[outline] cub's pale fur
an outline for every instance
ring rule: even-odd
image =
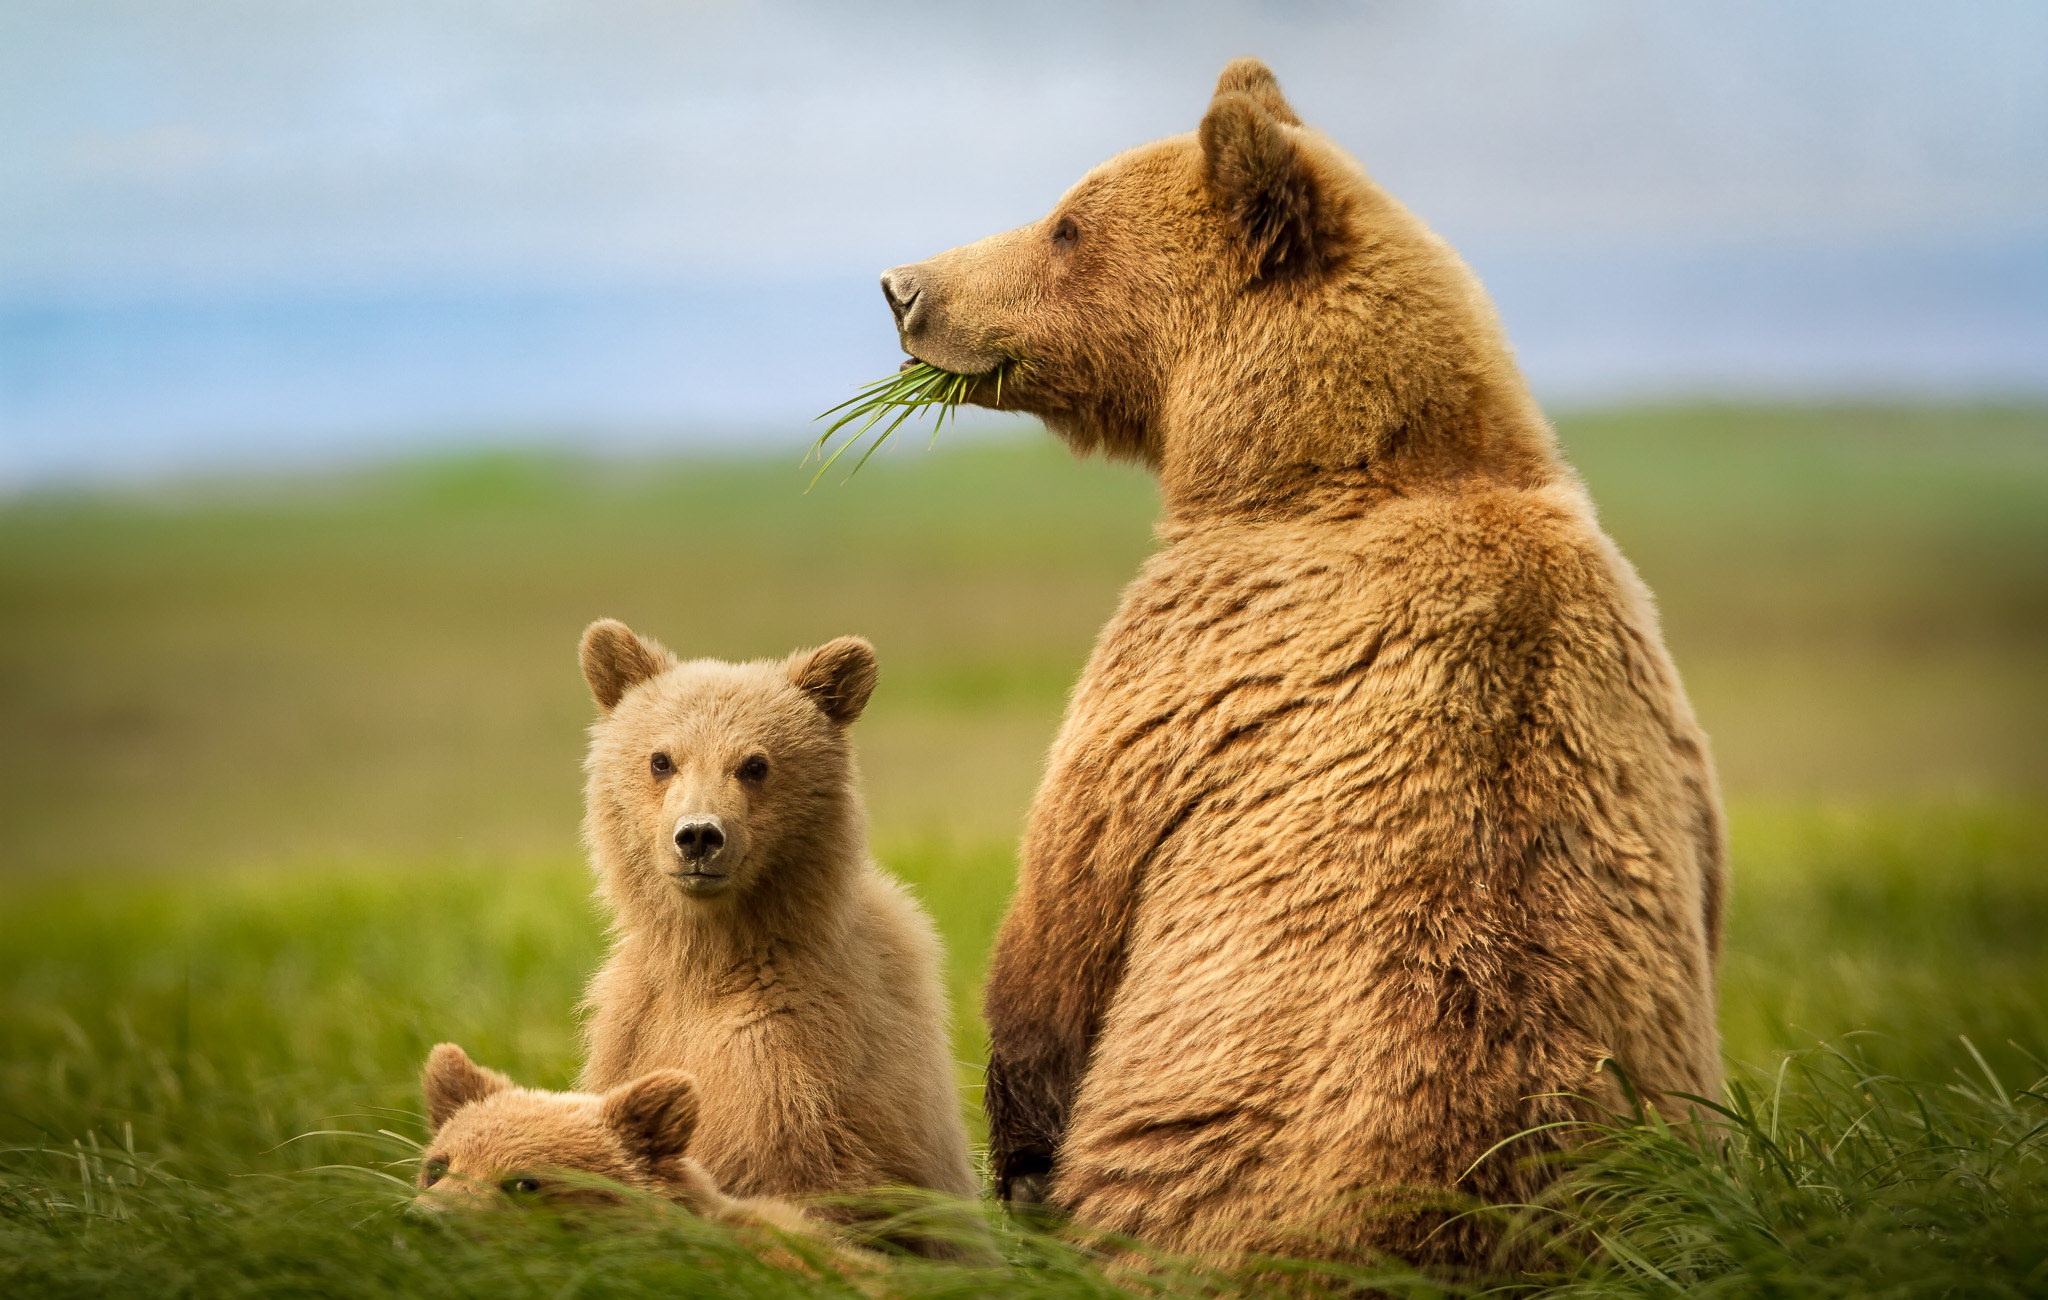
[[[580,648],[583,671],[604,716],[591,728],[585,834],[602,897],[614,914],[612,952],[589,988],[585,1090],[602,1092],[654,1069],[684,1070],[696,1080],[701,1119],[691,1153],[726,1192],[740,1197],[840,1195],[898,1185],[970,1197],[975,1190],[953,1072],[939,942],[931,922],[902,886],[870,862],[848,729],[863,710],[877,677],[872,647],[848,637],[779,662],[682,661],[613,620],[588,628]]]
[[[688,1151],[698,1128],[699,1106],[693,1082],[679,1071],[654,1071],[602,1093],[556,1092],[519,1087],[505,1074],[475,1064],[459,1046],[446,1042],[432,1049],[421,1079],[433,1134],[421,1157],[416,1204],[423,1209],[454,1209],[491,1203],[499,1196],[540,1198],[555,1204],[601,1203],[618,1198],[599,1179],[659,1195],[706,1217],[738,1226],[763,1226],[806,1234],[815,1229],[797,1207],[768,1197],[744,1199],[728,1195]]]

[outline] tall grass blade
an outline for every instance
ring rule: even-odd
[[[957,422],[959,409],[979,381],[993,379],[996,405],[1000,405],[1003,377],[1017,363],[1006,362],[984,375],[969,375],[950,372],[917,360],[891,376],[864,385],[855,396],[824,411],[816,419],[832,421],[804,455],[806,464],[815,455],[821,462],[807,489],[817,483],[848,449],[856,445],[887,418],[887,424],[872,438],[848,475],[849,480],[900,426],[927,408],[937,408],[931,436],[934,444],[949,415]],[[844,442],[828,452],[833,440],[850,425],[855,426]]]

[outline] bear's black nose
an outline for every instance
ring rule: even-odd
[[[701,863],[710,860],[725,846],[725,836],[714,820],[686,821],[677,827],[674,838],[677,849],[686,862]]]
[[[882,288],[899,329],[907,331],[913,327],[912,310],[921,293],[921,287],[912,268],[898,267],[883,273],[881,280]]]

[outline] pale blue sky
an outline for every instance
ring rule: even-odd
[[[1195,125],[1221,63],[1246,52],[1271,61],[1298,107],[1463,249],[1495,292],[1537,391],[1548,399],[2048,393],[2048,4],[2037,0],[1446,0],[820,4],[783,0],[7,0],[0,4],[0,482],[297,457],[355,456],[459,438],[697,439],[749,429],[800,442],[804,418],[894,363],[894,339],[872,279],[881,268],[1035,218],[1085,169],[1118,149]]]
[[[1494,0],[1490,3],[886,4],[328,0],[12,0],[0,9],[0,285],[19,293],[89,286],[359,284],[376,280],[802,276],[875,267],[1034,217],[1084,168],[1113,150],[1193,125],[1219,63],[1242,51],[1269,58],[1304,112],[1455,238],[1524,241],[1620,236],[1633,240],[1863,239],[2048,229],[2048,6],[2037,2],[1646,3],[1641,0]]]

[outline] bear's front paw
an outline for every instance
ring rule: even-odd
[[[1000,1162],[996,1185],[998,1199],[1014,1207],[1030,1207],[1044,1204],[1048,1198],[1052,1172],[1051,1152],[1034,1149],[1022,1149],[1008,1153]]]
[[[1049,1173],[1014,1176],[1006,1185],[1003,1199],[1014,1207],[1034,1207],[1044,1204],[1048,1195],[1050,1178]]]

